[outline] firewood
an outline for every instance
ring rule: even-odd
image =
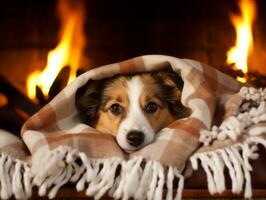
[[[6,104],[5,106],[1,106],[0,109],[0,128],[8,131],[18,136],[20,135],[20,130],[25,121],[29,118],[29,115],[18,109],[17,109],[10,104]]]
[[[68,66],[64,66],[66,67],[63,67],[57,76],[50,88],[48,95],[49,95],[48,100],[49,101],[53,98],[67,85],[70,73],[70,67]]]
[[[236,69],[232,66],[234,65],[230,65],[228,66],[224,66],[220,68],[220,72],[221,71],[224,73],[229,75],[234,78],[239,77],[244,77],[244,72],[243,74],[242,70]]]
[[[221,71],[226,74],[234,78],[240,77],[244,77],[247,78],[247,84],[251,85],[251,86],[259,88],[260,87],[266,87],[266,75],[259,74],[258,72],[253,72],[251,71],[246,74],[245,74],[240,70],[234,68],[233,65],[226,65],[222,67],[221,66],[220,71]]]
[[[39,87],[37,84],[35,88],[36,94],[36,98],[37,98],[40,105],[43,106],[48,102],[40,87]]]
[[[260,87],[266,87],[266,76],[264,75],[253,72],[249,72],[248,75],[249,77],[248,82],[252,85],[259,88]]]
[[[30,99],[19,89],[18,88],[15,83],[13,83],[4,76],[0,74],[0,93],[4,94],[7,97],[9,104],[22,110],[30,115],[32,115],[37,112],[40,108],[40,106],[35,103]]]

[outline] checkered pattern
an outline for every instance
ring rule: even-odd
[[[238,193],[244,190],[244,196],[249,199],[252,195],[251,173],[252,169],[249,160],[258,158],[257,148],[259,143],[266,148],[266,89],[259,89],[243,87],[240,83],[211,67],[196,61],[159,55],[149,55],[135,58],[125,61],[96,68],[87,72],[80,76],[62,91],[48,104],[26,122],[21,130],[22,140],[3,130],[0,130],[0,198],[7,199],[13,196],[18,199],[26,199],[31,197],[33,188],[37,186],[39,195],[43,196],[47,193],[49,198],[55,197],[59,188],[69,181],[76,183],[76,190],[81,191],[86,190],[86,195],[99,199],[106,193],[116,199],[163,199],[163,189],[166,189],[166,199],[173,200],[173,188],[176,189],[175,199],[181,200],[184,183],[184,177],[180,174],[186,162],[189,162],[194,170],[198,169],[199,163],[206,173],[209,191],[211,194],[223,192],[226,188],[224,171],[228,171],[231,179],[232,193]],[[126,155],[120,148],[112,135],[100,132],[78,120],[75,104],[75,96],[77,89],[86,84],[88,80],[99,80],[119,74],[129,74],[162,70],[168,67],[180,75],[184,81],[184,85],[181,98],[182,103],[193,111],[189,117],[175,121],[161,130],[154,142],[135,152]],[[179,185],[174,188],[176,179]]]
[[[105,133],[100,133],[93,128],[79,122],[76,117],[77,113],[75,106],[75,94],[78,88],[85,84],[89,80],[96,80],[110,77],[117,74],[128,74],[153,71],[169,68],[180,75],[184,81],[184,86],[181,99],[183,104],[187,107],[191,108],[192,113],[188,118],[176,121],[163,129],[159,134],[155,142],[147,146],[140,150],[129,155],[130,157],[139,156],[150,159],[160,161],[166,165],[171,164],[181,169],[187,159],[195,150],[199,145],[199,133],[201,129],[209,129],[211,126],[215,109],[217,104],[217,99],[225,94],[232,94],[238,91],[240,86],[236,81],[212,68],[204,64],[191,60],[158,55],[150,55],[135,58],[125,61],[96,68],[87,72],[80,76],[71,84],[62,91],[46,106],[27,121],[23,127],[22,132],[22,136],[23,140],[32,154],[38,151],[52,150],[60,145],[67,145],[86,153],[90,157],[95,158],[126,157],[117,145],[113,136]]]

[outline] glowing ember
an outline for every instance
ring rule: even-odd
[[[236,45],[230,49],[227,53],[227,63],[230,64],[234,64],[234,66],[238,69],[242,70],[245,75],[248,71],[248,57],[251,52],[253,48],[252,23],[253,24],[255,18],[256,12],[256,8],[255,1],[253,0],[241,0],[239,3],[240,10],[241,12],[241,16],[233,14],[230,15],[230,19],[236,31]],[[238,77],[237,79],[242,82],[246,82],[246,78],[244,77]]]
[[[44,95],[47,96],[50,88],[53,82],[60,71],[63,67],[67,65],[71,67],[69,82],[70,82],[75,78],[77,70],[80,64],[81,58],[85,43],[85,37],[83,32],[84,16],[84,7],[81,1],[75,1],[75,5],[71,5],[71,1],[65,0],[59,0],[58,3],[59,15],[62,23],[61,30],[61,38],[59,43],[57,47],[48,53],[47,64],[43,71],[35,71],[29,75],[26,82],[28,95],[31,99],[34,99],[36,95],[36,86],[40,87]]]

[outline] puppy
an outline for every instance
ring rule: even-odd
[[[95,128],[100,131],[114,135],[120,147],[127,152],[131,152],[141,148],[150,143],[154,140],[156,133],[174,121],[181,118],[186,117],[190,114],[190,110],[182,105],[180,100],[183,83],[182,79],[177,74],[169,72],[155,72],[151,73],[145,73],[128,76],[119,75],[108,79],[93,81],[88,81],[83,87],[79,88],[76,94],[76,106],[78,110],[81,121]]]

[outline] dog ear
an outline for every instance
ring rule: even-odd
[[[168,106],[170,112],[177,118],[182,118],[186,117],[190,115],[191,111],[190,109],[185,107],[181,102],[181,95],[184,83],[181,77],[177,73],[173,72],[169,72],[161,71],[163,72],[158,72],[157,76],[159,76],[161,80],[161,82],[164,98],[165,99]]]
[[[76,93],[76,99],[75,104],[78,111],[78,115],[81,121],[82,122],[91,125],[96,122],[97,118],[98,118],[97,114],[101,104],[102,93],[103,87],[103,83],[100,81],[88,81],[85,85],[78,89]]]
[[[163,84],[165,84],[169,86],[177,88],[180,92],[182,91],[184,83],[181,77],[181,76],[176,73],[172,71],[161,71],[157,74],[162,80]]]

